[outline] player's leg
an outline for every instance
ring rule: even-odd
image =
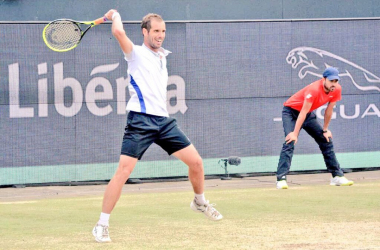
[[[323,129],[317,120],[314,112],[312,112],[307,118],[303,124],[303,128],[318,144],[324,159],[325,163],[327,169],[332,175],[331,185],[351,185],[354,183],[346,179],[338,161],[335,154],[332,138],[328,142],[323,135]]]
[[[203,162],[199,154],[192,144],[172,154],[185,163],[189,168],[189,178],[192,184],[195,195],[194,199],[191,203],[190,206],[193,211],[202,213],[208,218],[212,220],[219,220],[224,217],[215,209],[213,204],[211,204],[205,199],[204,192],[204,173]]]
[[[194,190],[195,196],[194,200],[191,204],[191,208],[195,211],[204,213],[209,219],[216,220],[222,219],[222,215],[205,199],[204,192],[204,171],[202,158],[190,141],[180,128],[176,125],[176,120],[171,117],[161,121],[160,126],[161,128],[159,138],[154,142],[163,148],[169,155],[173,155],[182,161],[188,166],[189,172],[189,178]]]
[[[94,236],[96,241],[101,242],[110,242],[109,231],[108,232],[109,222],[109,218],[112,211],[120,197],[123,187],[133,170],[138,160],[139,159],[124,155],[120,155],[119,165],[113,177],[108,184],[106,190],[104,194],[102,208],[102,212],[99,220],[95,226],[92,232]]]
[[[288,187],[286,180],[286,175],[289,173],[292,159],[294,150],[294,142],[287,144],[284,141],[281,151],[277,171],[276,175],[277,177],[277,189],[287,189]],[[282,113],[282,118],[283,126],[285,137],[294,130],[295,125],[299,112],[288,107],[284,107]]]
[[[326,166],[328,170],[332,175],[333,177],[338,176],[343,176],[343,172],[340,167],[340,165],[335,155],[335,154],[331,137],[329,143],[323,135],[323,131],[322,127],[318,121],[317,122],[316,116],[313,111],[305,121],[303,125],[304,130],[316,141],[323,155]]]
[[[182,161],[188,166],[189,172],[189,179],[192,185],[195,194],[203,194],[204,192],[204,172],[203,163],[202,159],[197,151],[193,145],[191,144],[185,148],[173,153],[174,156]]]
[[[202,159],[195,148],[187,137],[184,133],[178,126],[175,119],[169,117],[159,121],[160,133],[158,137],[155,141],[155,143],[165,150],[169,155],[173,155],[183,161],[189,168],[189,178],[194,190],[195,194],[202,194],[204,186],[204,175],[203,164]]]
[[[110,214],[115,206],[121,194],[122,188],[128,179],[134,168],[138,160],[139,159],[125,155],[121,155],[120,158],[118,167],[113,177],[108,184],[104,196],[102,208],[102,212],[105,213]]]
[[[122,143],[121,154],[118,167],[113,177],[108,184],[104,195],[101,215],[99,220],[93,230],[93,235],[95,236],[95,240],[99,242],[107,242],[111,241],[108,230],[109,222],[109,218],[112,211],[120,197],[123,187],[133,170],[137,162],[142,156],[147,149],[153,142],[158,131],[153,129],[156,126],[152,126],[150,116],[146,116],[135,112],[130,112],[127,117],[127,125],[126,125]]]

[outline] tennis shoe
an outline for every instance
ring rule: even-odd
[[[195,199],[191,202],[190,207],[193,211],[200,213],[203,213],[208,219],[216,221],[219,220],[220,220],[224,217],[214,208],[215,204],[210,204],[209,201],[206,201],[206,203],[202,205],[197,203],[197,202]]]
[[[288,189],[288,185],[286,181],[287,180],[280,180],[279,182],[278,180],[276,184],[277,188],[278,189]]]
[[[111,242],[111,240],[109,236],[109,233],[108,226],[97,224],[96,224],[92,231],[93,236],[94,236],[96,241],[99,242],[103,243],[106,242]]]
[[[335,186],[350,186],[354,184],[354,182],[350,180],[349,180],[343,176],[334,176],[336,177],[332,178],[331,179],[330,185]]]

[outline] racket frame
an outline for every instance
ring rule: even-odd
[[[70,19],[57,19],[49,23],[45,26],[43,30],[42,35],[44,42],[47,46],[49,48],[54,51],[59,52],[66,52],[71,50],[77,47],[88,30],[96,25],[103,23],[108,20],[104,17],[91,21],[77,21]],[[81,32],[81,36],[78,42],[73,46],[69,48],[60,50],[52,47],[47,41],[45,33],[47,28],[53,23],[58,21],[66,21],[70,22],[74,24],[78,27]],[[88,25],[88,27],[83,31],[80,26],[81,24],[84,25]]]

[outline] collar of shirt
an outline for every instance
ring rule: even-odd
[[[172,52],[165,49],[161,47],[159,48],[158,52],[156,52],[147,47],[143,42],[142,47],[144,47],[145,48],[154,54],[155,56],[160,57],[160,53],[161,54],[165,56],[169,55],[171,52],[172,54]]]

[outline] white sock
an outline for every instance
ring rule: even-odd
[[[195,198],[198,204],[201,205],[205,204],[206,202],[204,193],[200,194],[195,194]]]
[[[106,226],[109,226],[109,222],[110,214],[107,214],[102,212],[100,215],[100,220],[99,218],[98,224]]]

